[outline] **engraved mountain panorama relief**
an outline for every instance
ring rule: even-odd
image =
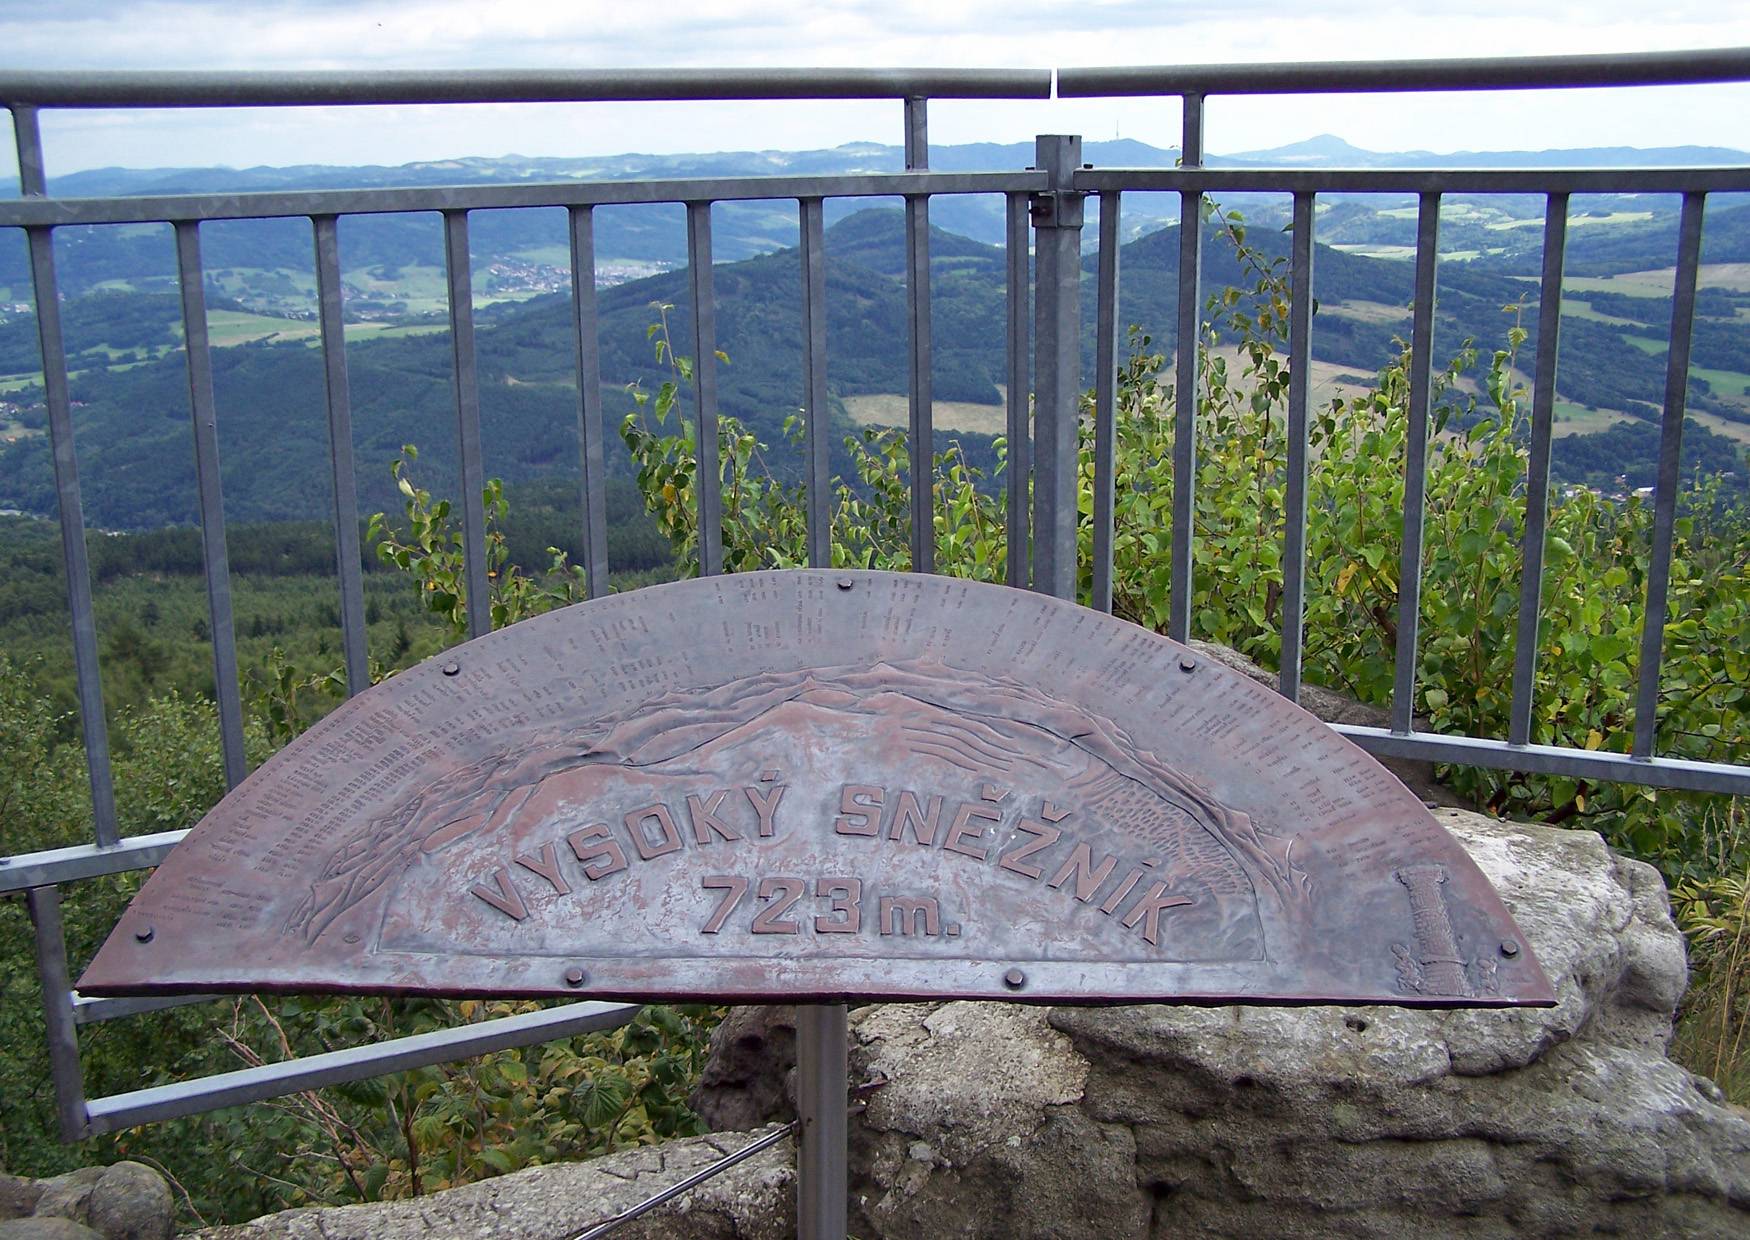
[[[793,571],[684,582],[579,605],[477,640],[359,696],[228,795],[158,870],[80,985],[94,994],[225,988],[723,998],[965,995],[1067,1001],[1550,1003],[1549,985],[1486,880],[1415,799],[1369,757],[1269,691],[1154,634],[1040,595],[944,578]]]

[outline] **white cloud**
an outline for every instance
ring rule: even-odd
[[[1308,0],[1293,7],[1240,0],[1218,6],[1174,0],[1082,0],[1073,7],[1030,0],[713,0],[657,6],[602,0],[378,0],[159,0],[123,5],[93,0],[0,0],[0,61],[17,68],[381,69],[390,67],[935,66],[1158,64],[1622,51],[1750,44],[1750,17],[1701,0],[1677,0],[1655,11],[1619,0],[1580,4],[1471,0],[1439,5],[1407,2],[1383,12],[1374,0]],[[831,145],[856,138],[899,139],[898,104],[750,104],[151,113],[129,116],[59,111],[45,116],[51,172],[110,163],[398,162],[456,154],[548,154]],[[1212,99],[1209,148],[1233,150],[1272,145],[1329,130],[1373,149],[1653,145],[1690,142],[1750,148],[1750,87],[1434,98]],[[1097,138],[1118,132],[1163,144],[1175,140],[1177,108],[1169,99],[1041,103],[941,102],[931,105],[936,141],[1026,140],[1033,132],[1079,130]]]

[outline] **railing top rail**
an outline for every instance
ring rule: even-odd
[[[1076,171],[1074,188],[1086,192],[1141,191],[1397,193],[1537,194],[1555,192],[1578,193],[1750,193],[1750,167],[1735,164],[1718,166],[1465,168],[1284,168],[1268,166],[1227,166],[1192,168],[1093,168]]]
[[[1046,174],[1035,171],[1014,172],[918,172],[678,179],[642,181],[584,181],[420,187],[390,187],[355,190],[312,190],[127,197],[0,199],[0,227],[27,227],[431,211],[461,211],[536,207],[947,194],[1034,192],[1046,188]]]
[[[1455,58],[1358,62],[1307,62],[1079,68],[1058,71],[1058,97],[1161,95],[1233,95],[1497,90],[1702,84],[1750,80],[1750,47],[1669,52],[1493,58]]]
[[[1051,69],[794,68],[647,70],[420,70],[231,72],[227,71],[0,71],[0,101],[9,107],[94,108],[179,108],[487,103],[822,99],[983,98],[1050,98]]]

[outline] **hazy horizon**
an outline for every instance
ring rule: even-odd
[[[0,0],[0,69],[91,71],[108,69],[323,70],[574,68],[1066,67],[1105,64],[1204,64],[1669,51],[1750,46],[1750,7],[1675,0],[1654,11],[1625,0],[1594,0],[1581,14],[1563,0],[1449,0],[1433,12],[1406,5],[1385,14],[1362,0],[1306,0],[1292,8],[1241,0],[1213,9],[1138,0],[1086,0],[1073,6],[1009,0],[691,0],[684,10],[657,15],[637,6],[529,0],[512,5],[463,0],[63,0]],[[898,143],[903,127],[899,101],[826,100],[692,103],[456,105],[414,107],[43,111],[41,126],[51,176],[104,167],[394,165],[510,150],[532,157],[821,149],[859,141]],[[1507,148],[1486,135],[1511,135],[1514,149],[1691,144],[1750,149],[1750,83],[1703,86],[1399,95],[1209,97],[1206,145],[1211,151],[1254,151],[1334,132],[1373,152]],[[1091,100],[932,100],[929,127],[937,144],[1030,141],[1037,133],[1080,133],[1087,139],[1132,138],[1165,147],[1178,142],[1179,102],[1171,97]],[[14,173],[12,144],[0,139],[0,176]]]

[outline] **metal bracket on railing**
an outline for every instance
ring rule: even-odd
[[[1031,195],[1029,200],[1031,224],[1036,228],[1081,227],[1084,222],[1086,193],[1070,190],[1051,190]]]

